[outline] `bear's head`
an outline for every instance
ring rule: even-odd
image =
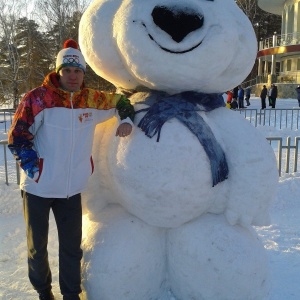
[[[79,41],[81,49],[87,62],[98,75],[113,83],[116,87],[131,90],[137,90],[141,87],[146,87],[150,89],[164,91],[171,94],[187,91],[195,91],[205,93],[217,93],[226,91],[241,83],[249,73],[255,60],[257,48],[257,44],[252,25],[248,19],[233,0],[94,0],[82,17],[79,30]]]

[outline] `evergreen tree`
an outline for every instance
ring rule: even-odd
[[[43,34],[39,30],[39,25],[35,21],[24,18],[20,18],[17,23],[17,27],[15,39],[18,49],[20,57],[20,76],[24,79],[22,82],[22,90],[29,90],[41,84],[45,76],[49,71],[52,63],[50,60],[48,43]]]

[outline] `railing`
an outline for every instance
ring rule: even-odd
[[[286,141],[286,145],[283,145],[283,141],[282,137],[267,137],[268,142],[269,141],[271,146],[272,146],[272,142],[277,142],[277,151],[274,151],[277,158],[277,165],[280,177],[282,173],[282,165],[284,160],[285,162],[285,173],[290,173],[291,168],[293,172],[297,172],[298,168],[299,150],[299,145],[300,137],[295,137],[294,144],[293,146],[291,143],[291,137],[287,137]],[[283,153],[285,149],[285,159],[283,159]],[[293,153],[295,155],[292,155],[292,151]]]
[[[263,110],[246,108],[248,109],[239,109],[235,111],[238,112],[242,115],[255,127],[260,126],[270,126],[278,129],[285,129],[298,130],[300,126],[300,108],[286,109],[265,109]],[[298,167],[299,145],[300,137],[296,137],[293,146],[291,143],[291,137],[287,137],[286,144],[287,145],[283,145],[283,137],[267,137],[267,139],[273,147],[274,142],[277,142],[277,149],[273,148],[274,151],[277,158],[277,162],[279,174],[281,177],[283,164],[285,161],[285,173],[296,172],[298,171]]]
[[[7,151],[7,147],[8,141],[6,140],[0,140],[0,145],[4,146],[3,147],[4,159],[5,179],[5,182],[8,186],[9,182],[9,177],[8,164]],[[20,171],[18,163],[16,161],[16,179],[18,185],[20,182]]]
[[[283,46],[294,45],[300,44],[300,32],[295,32],[293,33],[284,34],[278,35],[273,35],[273,36],[266,39],[260,41],[259,46],[259,50]]]
[[[275,80],[273,77],[273,82],[274,82],[278,84],[300,84],[300,71],[288,71],[284,72],[277,72],[276,75]],[[244,89],[250,86],[251,87],[256,85],[257,84],[267,84],[268,82],[268,74],[265,74],[261,75],[256,77],[256,78],[246,81],[244,81],[241,85]]]
[[[257,76],[256,78],[246,81],[245,81],[241,84],[242,88],[243,88],[246,89],[244,88],[255,86],[256,84],[267,83],[268,81],[268,75],[263,75],[261,76]]]
[[[300,108],[282,109],[252,109],[248,107],[247,109],[240,109],[234,110],[245,117],[252,124],[256,127],[259,125],[263,126],[268,125],[266,126],[271,126],[275,128],[284,129],[284,128],[288,129],[295,130],[299,129],[300,125]]]
[[[277,164],[279,175],[280,177],[282,174],[282,166],[285,161],[285,173],[296,172],[298,171],[299,149],[300,137],[295,137],[294,144],[291,144],[291,137],[287,137],[286,141],[286,145],[283,145],[283,137],[266,137],[272,147],[277,158]],[[2,140],[0,143],[4,148],[4,156],[5,178],[5,183],[9,186],[9,181],[8,162],[6,152],[7,140]],[[17,184],[21,183],[20,182],[20,169],[18,163],[16,163],[16,167],[15,171]],[[274,142],[277,142],[277,150],[273,146]],[[285,151],[285,159],[283,155]]]
[[[277,83],[281,83],[298,84],[300,81],[300,72],[290,71],[286,71],[288,72],[280,72],[275,75],[277,75],[277,79],[276,81]]]
[[[0,114],[4,115],[3,116],[3,120],[2,117],[0,123],[4,123],[4,131],[6,134],[7,130],[8,132],[9,126],[7,126],[7,123],[11,124],[12,122],[13,116],[15,112],[13,109],[0,109]]]
[[[247,109],[237,109],[236,112],[239,113],[254,126],[271,126],[275,128],[284,129],[298,130],[300,126],[300,108],[286,109],[266,109],[262,110],[258,109],[252,109],[248,107]],[[288,173],[292,170],[297,173],[298,167],[299,145],[300,137],[296,137],[293,145],[291,145],[291,139],[289,136],[287,139],[286,145],[283,145],[283,139],[280,137],[268,137],[267,139],[272,146],[276,141],[278,144],[277,150],[273,149],[277,157],[279,174],[281,177],[283,161],[285,164],[285,172]],[[18,185],[20,181],[20,171],[19,166],[16,162],[15,171],[11,171],[12,167],[8,168],[7,148],[8,140],[1,140],[0,143],[3,147],[5,176],[5,183],[9,185],[9,173],[15,172],[12,178],[16,178]],[[286,154],[284,159],[283,157],[284,151]],[[295,158],[292,160],[292,156]]]

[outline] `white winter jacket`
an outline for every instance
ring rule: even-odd
[[[85,189],[89,177],[93,172],[93,163],[91,155],[94,131],[97,124],[115,116],[117,108],[122,122],[132,123],[129,117],[133,119],[134,111],[128,99],[123,96],[112,93],[107,93],[85,88],[77,92],[70,93],[58,88],[58,79],[56,73],[51,73],[45,79],[43,85],[29,92],[22,100],[16,112],[12,126],[9,132],[9,148],[19,162],[23,170],[20,185],[21,189],[37,196],[49,198],[65,198],[80,193]]]

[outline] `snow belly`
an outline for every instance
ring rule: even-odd
[[[149,138],[137,128],[130,138],[121,140],[116,149],[116,162],[110,161],[109,166],[117,201],[131,213],[140,218],[150,225],[162,227],[177,227],[195,218],[217,206],[222,211],[224,207],[221,199],[224,199],[225,185],[221,183],[212,188],[212,179],[209,159],[197,138],[183,125],[173,118],[163,126],[160,141],[156,142],[156,137]]]

